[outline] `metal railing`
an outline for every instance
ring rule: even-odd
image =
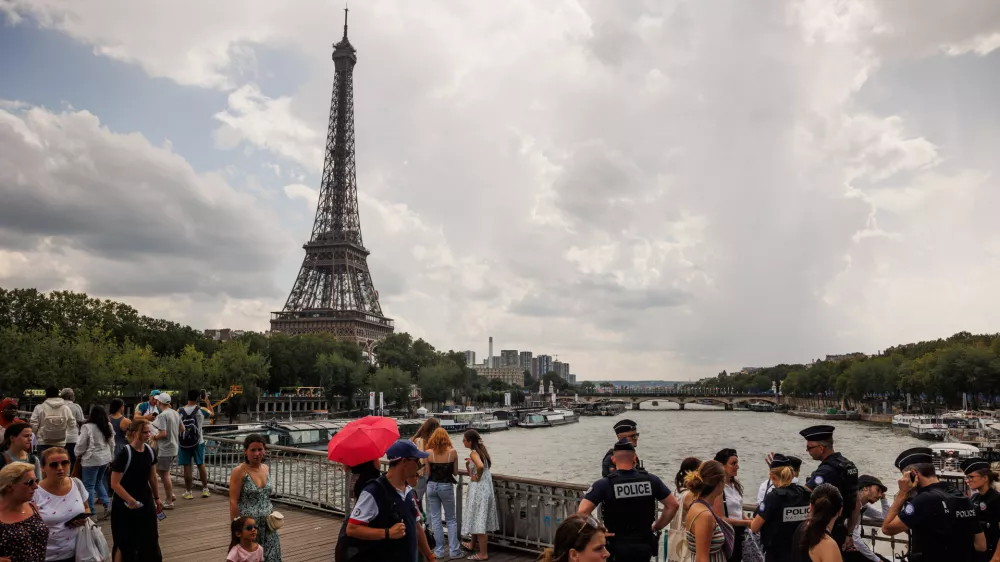
[[[537,553],[552,543],[557,527],[567,517],[575,513],[588,488],[584,485],[492,474],[497,506],[499,529],[489,535],[490,542],[508,548]],[[342,516],[352,509],[350,493],[351,476],[344,466],[327,460],[325,451],[268,445],[265,461],[269,467],[274,501]],[[205,461],[210,486],[216,490],[228,490],[231,472],[244,460],[242,441],[207,435]],[[890,537],[881,534],[880,523],[866,519],[862,521],[863,536],[873,549],[886,556],[905,552],[908,542],[906,534]],[[464,502],[468,495],[469,478],[466,470],[460,470],[456,492],[458,527],[462,524]],[[747,517],[753,517],[756,504],[744,504]],[[183,467],[173,466],[172,475],[183,477]],[[200,483],[196,468],[192,476]],[[676,518],[670,528],[677,528]]]

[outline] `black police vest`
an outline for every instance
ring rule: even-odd
[[[388,529],[402,521],[406,526],[406,535],[400,539],[386,539],[371,541],[358,539],[353,537],[346,537],[346,559],[350,562],[379,562],[391,560],[411,560],[417,548],[416,533],[416,521],[405,502],[384,475],[364,486],[364,491],[369,493],[374,499],[378,508],[378,514],[367,524],[370,529]]]
[[[643,543],[653,540],[652,526],[656,518],[656,500],[653,494],[652,481],[648,473],[641,471],[626,475],[616,470],[607,477],[611,490],[611,498],[603,502],[601,507],[604,521],[609,531],[615,534],[614,539],[629,542]]]
[[[810,492],[799,485],[792,484],[785,487],[773,489],[765,498],[765,505],[768,512],[775,515],[766,520],[760,531],[761,540],[768,555],[767,560],[786,560],[790,559],[792,548],[792,538],[797,528],[808,517],[810,501]]]
[[[844,526],[854,508],[857,500],[858,474],[858,470],[855,464],[838,453],[834,453],[821,463],[829,465],[837,472],[838,476],[839,485],[837,486],[842,496],[844,504],[843,517],[837,519],[836,526]]]
[[[941,484],[921,489],[918,494],[931,494],[935,496],[935,500],[943,504],[943,513],[927,523],[926,527],[912,528],[910,534],[911,544],[908,558],[909,562],[934,562],[968,560],[974,560],[974,538],[965,531],[967,527],[966,520],[977,516],[968,497]]]
[[[977,513],[987,542],[987,548],[985,552],[977,554],[977,560],[989,561],[1000,542],[1000,504],[1000,493],[991,488],[984,494],[974,493],[971,499],[973,506]]]

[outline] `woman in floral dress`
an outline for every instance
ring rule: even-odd
[[[245,461],[235,468],[231,475],[229,485],[230,515],[232,520],[245,516],[252,517],[258,524],[257,542],[264,548],[264,562],[282,562],[279,534],[269,528],[267,521],[274,508],[270,499],[273,492],[270,478],[269,467],[263,463],[266,450],[265,438],[258,434],[251,434],[245,439],[244,446]]]
[[[467,467],[470,477],[470,481],[462,521],[462,533],[472,535],[472,540],[462,545],[474,553],[466,558],[472,560],[484,560],[488,559],[487,546],[487,533],[495,531],[499,528],[496,501],[492,479],[490,472],[491,459],[479,433],[470,429],[464,433],[463,443],[470,451],[470,456],[467,460]]]

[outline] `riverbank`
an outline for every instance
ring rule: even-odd
[[[805,418],[833,421],[862,421],[871,423],[888,425],[892,423],[892,414],[830,414],[822,412],[815,412],[790,410],[786,412],[789,415]]]

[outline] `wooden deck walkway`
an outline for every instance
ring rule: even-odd
[[[214,492],[210,498],[196,497],[192,500],[178,499],[175,509],[165,511],[167,518],[160,523],[159,534],[160,545],[164,561],[171,562],[183,560],[224,561],[228,552],[229,532],[228,497]],[[292,562],[333,561],[334,547],[343,520],[339,517],[297,507],[278,504],[278,508],[285,516],[285,527],[280,531],[282,550],[282,562]],[[496,562],[530,562],[536,560],[536,556],[491,547],[490,560]],[[110,520],[100,522],[110,546],[112,542]]]

